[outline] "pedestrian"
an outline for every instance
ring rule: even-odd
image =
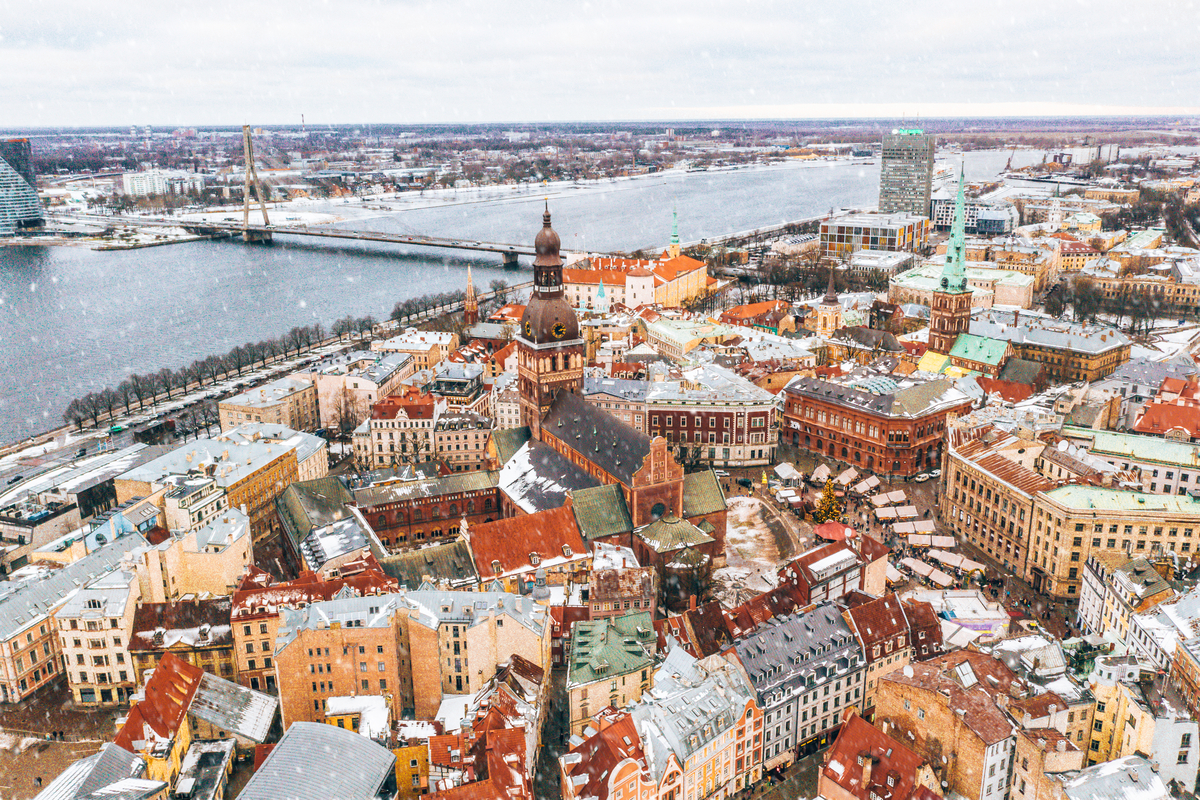
[[[35,778],[35,787],[41,788],[43,782],[41,777],[39,776]]]

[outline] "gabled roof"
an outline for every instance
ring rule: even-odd
[[[463,539],[457,539],[453,541],[387,556],[379,562],[382,570],[396,580],[398,584],[410,589],[417,589],[428,577],[435,585],[444,580],[453,586],[479,583],[479,575],[475,568],[468,545]]]
[[[581,533],[590,544],[593,540],[613,535],[632,532],[633,525],[621,487],[615,483],[577,490],[572,493],[572,507]]]
[[[396,757],[390,751],[358,733],[327,724],[300,721],[292,724],[259,769],[254,773],[237,800],[330,800],[375,800],[393,772]]]
[[[491,433],[492,441],[496,449],[499,463],[502,467],[531,437],[531,432],[529,426],[523,426],[518,428],[508,429],[494,429]]]
[[[870,662],[876,660],[871,653],[872,646],[899,635],[907,636],[909,625],[899,598],[893,593],[880,598],[846,610],[848,620],[862,642],[866,656]],[[889,658],[887,654],[880,652],[878,658]]]
[[[974,362],[992,365],[999,365],[1008,351],[1010,344],[1006,341],[979,336],[960,332],[949,355],[953,358],[958,358]]]
[[[551,447],[538,440],[530,440],[524,444],[516,454],[505,463],[499,474],[499,486],[505,496],[525,513],[556,509],[562,507],[572,492],[597,486],[597,481]]]
[[[155,741],[171,742],[183,722],[204,675],[204,671],[167,652],[159,662],[145,686],[143,698],[135,703],[115,739],[117,745],[132,753],[143,751]]]
[[[543,568],[573,560],[587,557],[588,552],[570,506],[565,506],[557,509],[502,519],[469,527],[467,537],[477,570],[482,580]]]
[[[143,603],[136,609],[128,649],[132,652],[162,651],[181,645],[186,648],[230,647],[232,643],[231,614],[233,601],[228,596],[199,600],[182,600],[159,603]]]
[[[574,788],[574,796],[608,800],[609,776],[626,760],[634,761],[642,772],[647,765],[639,734],[632,718],[627,712],[614,712],[596,721],[601,729],[570,749],[569,757],[562,760],[566,780],[571,781]]]
[[[685,475],[683,486],[683,516],[687,518],[718,512],[726,509],[726,500],[715,472],[711,468]]]
[[[1041,363],[1019,358],[1010,358],[1005,364],[998,377],[1002,380],[1031,385],[1035,383],[1041,374],[1044,368]]]
[[[917,783],[918,771],[928,763],[918,754],[900,742],[864,720],[855,713],[851,713],[844,723],[835,741],[825,757],[825,763],[820,772],[820,780],[833,782],[844,791],[860,800],[877,797],[892,800],[908,800],[915,797],[920,787]]]
[[[207,722],[219,729],[258,743],[266,742],[279,710],[279,699],[205,672],[189,709],[190,715]]]
[[[633,475],[642,465],[650,451],[651,437],[632,428],[605,411],[594,406],[576,394],[564,391],[559,393],[542,423],[543,431],[554,436],[589,462],[594,464],[627,486],[632,482]]]

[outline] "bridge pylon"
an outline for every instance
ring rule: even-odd
[[[519,268],[519,257],[517,253],[512,251],[503,252],[503,267],[506,269],[515,269]]]
[[[247,243],[267,243],[272,241],[272,232],[262,230],[251,230],[249,221],[250,205],[250,198],[252,183],[263,218],[263,226],[269,227],[270,223],[262,186],[256,168],[250,126],[244,124],[243,131],[245,174],[243,213],[243,229],[242,233],[243,241]]]

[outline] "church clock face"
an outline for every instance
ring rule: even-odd
[[[551,330],[555,339],[563,339],[566,333],[566,326],[562,323],[556,323]]]
[[[533,328],[532,323],[527,321],[524,327],[524,331],[527,338],[532,339],[533,333]]]

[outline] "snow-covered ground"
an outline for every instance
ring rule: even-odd
[[[727,502],[726,566],[714,572],[717,585],[716,596],[727,608],[742,602],[738,595],[745,590],[757,595],[774,587],[777,583],[776,570],[779,563],[790,556],[779,549],[778,537],[788,538],[778,521],[761,499],[745,496],[729,498]]]

